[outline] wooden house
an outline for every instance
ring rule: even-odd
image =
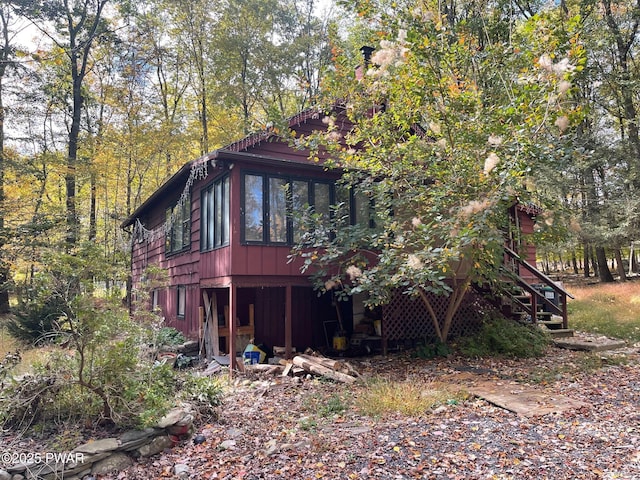
[[[250,339],[269,347],[283,346],[290,355],[292,349],[332,347],[332,340],[340,322],[349,333],[375,348],[430,337],[433,326],[418,303],[403,295],[380,311],[381,329],[371,331],[358,327],[364,316],[363,298],[354,297],[348,302],[337,302],[329,295],[318,296],[306,275],[302,274],[300,261],[289,262],[290,248],[302,232],[290,212],[311,204],[316,212],[329,214],[330,205],[336,201],[335,183],[341,172],[324,169],[321,162],[310,161],[308,150],[294,148],[286,141],[271,132],[249,136],[186,164],[139,207],[122,225],[132,233],[131,272],[134,290],[145,285],[149,265],[159,267],[168,273],[167,284],[153,290],[151,303],[160,309],[167,323],[194,339],[207,337],[215,331],[220,342],[213,347],[225,352],[241,351]],[[472,332],[480,320],[478,298],[471,298],[462,306],[451,333],[460,334]],[[514,204],[511,213],[517,232],[511,237],[512,247],[523,244],[519,234],[532,232],[536,208]],[[289,127],[299,135],[326,128],[318,111],[309,110],[289,119]],[[544,281],[535,268],[535,249],[530,244],[524,252],[525,258],[507,254],[509,262],[517,262],[525,284]]]

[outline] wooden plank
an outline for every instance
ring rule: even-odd
[[[351,383],[355,382],[356,378],[333,370],[313,361],[311,361],[300,356],[295,356],[293,359],[293,364],[311,373],[323,376],[344,383]]]
[[[207,291],[204,289],[202,293],[205,312],[203,335],[204,351],[207,361],[211,360],[213,354],[210,343],[210,334],[211,324],[210,317],[211,319],[210,302],[209,297]]]
[[[518,383],[514,381],[490,379],[474,373],[463,373],[445,377],[457,386],[462,385],[468,392],[497,406],[526,417],[541,416],[551,413],[561,413],[568,410],[573,410],[589,406],[587,403],[541,389]]]
[[[211,300],[211,305],[210,309],[211,311],[211,341],[213,344],[213,355],[216,356],[220,355],[219,346],[219,334],[218,315],[217,296],[214,290]]]

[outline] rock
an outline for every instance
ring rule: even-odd
[[[187,413],[184,417],[174,424],[177,426],[190,426],[193,422],[194,418],[192,414]]]
[[[275,439],[271,439],[266,443],[265,447],[266,447],[264,451],[266,456],[270,456],[278,452],[279,448]]]
[[[195,435],[193,439],[193,443],[196,445],[199,445],[205,442],[206,441],[206,437],[204,435],[200,434],[196,435]]]
[[[226,431],[226,436],[233,439],[240,438],[244,433],[243,431],[236,428],[231,428]]]
[[[140,456],[145,457],[151,456],[161,452],[165,449],[170,447],[173,445],[173,441],[167,436],[160,436],[155,438],[154,438],[152,442],[147,445],[141,446],[137,451]]]
[[[236,441],[234,440],[225,440],[219,444],[218,448],[222,450],[226,450],[236,445]]]
[[[22,475],[18,474],[11,476],[11,480],[25,480],[25,477]]]
[[[157,422],[157,427],[163,429],[175,424],[179,422],[183,419],[188,415],[184,409],[180,408],[177,408],[172,410]]]
[[[0,480],[11,480],[12,476],[7,471],[3,470],[0,469]]]
[[[188,465],[184,464],[176,464],[173,469],[173,471],[174,475],[180,478],[187,478],[190,472],[190,469]]]
[[[91,471],[93,475],[109,474],[110,473],[118,472],[127,468],[133,464],[132,459],[124,453],[118,452],[94,464]]]
[[[157,430],[153,428],[148,428],[144,430],[132,430],[128,431],[121,435],[119,439],[122,446],[123,446],[129,442],[134,442],[142,439],[146,439],[151,437],[157,434]]]
[[[115,450],[120,446],[118,439],[114,438],[106,438],[101,440],[91,441],[80,446],[74,449],[73,452],[92,454],[97,454]]]
[[[150,442],[151,437],[159,435],[162,430],[151,428],[149,428],[142,431],[135,431],[127,432],[121,436],[120,441],[120,446],[119,450],[124,451],[130,451],[135,449]]]
[[[191,427],[190,424],[184,425],[179,425],[178,424],[167,427],[167,433],[177,436],[183,436],[188,434]]]

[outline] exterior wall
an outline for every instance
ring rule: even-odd
[[[241,242],[241,192],[240,185],[242,172],[249,171],[306,178],[335,179],[338,175],[326,172],[320,166],[294,165],[263,166],[259,161],[244,161],[236,159],[216,162],[220,166],[209,168],[207,177],[196,181],[191,188],[191,223],[190,250],[166,256],[164,235],[149,242],[145,241],[134,243],[132,255],[132,276],[135,289],[143,287],[146,268],[152,264],[167,272],[167,286],[158,290],[157,300],[168,326],[174,327],[193,338],[197,338],[200,325],[200,308],[203,304],[201,288],[228,287],[232,282],[239,287],[271,286],[275,288],[290,285],[311,290],[308,275],[300,272],[302,260],[289,263],[290,246],[246,245]],[[200,251],[201,190],[226,173],[230,176],[230,245],[203,252]],[[177,202],[182,191],[178,189],[157,203],[150,216],[141,219],[148,230],[160,226],[165,220],[165,210]],[[177,288],[184,285],[186,292],[186,309],[184,317],[177,317]],[[270,306],[266,317],[263,313],[261,322],[280,324],[278,310]],[[268,340],[284,333],[280,330],[267,332],[265,325],[263,333]],[[309,337],[301,333],[299,339],[301,343],[318,336],[317,332]],[[282,145],[269,144],[275,152],[283,149]],[[297,329],[294,324],[294,336]]]
[[[147,266],[154,265],[167,272],[167,283],[157,291],[157,301],[169,326],[173,326],[192,338],[197,338],[199,331],[203,289],[216,289],[219,308],[224,308],[225,301],[220,301],[232,285],[237,288],[237,315],[242,325],[246,305],[255,305],[255,333],[258,340],[272,345],[282,344],[285,335],[285,288],[292,287],[291,304],[291,341],[297,347],[324,345],[333,333],[337,319],[335,307],[327,297],[318,298],[309,283],[308,275],[300,272],[301,258],[289,264],[290,246],[246,244],[242,242],[241,185],[243,172],[260,173],[304,179],[336,180],[340,173],[327,171],[321,165],[308,160],[308,152],[294,149],[282,141],[260,141],[261,136],[247,138],[216,154],[215,160],[207,160],[207,176],[194,181],[191,188],[191,224],[190,249],[166,257],[164,236],[135,243],[132,248],[132,276],[135,289],[149,283],[144,279]],[[229,175],[229,244],[209,251],[200,252],[201,222],[201,191],[223,175]],[[161,188],[141,212],[140,219],[148,230],[161,226],[165,220],[165,210],[177,202],[189,176],[189,168],[183,168],[179,175],[171,179],[168,187]],[[520,255],[534,266],[536,261],[535,247],[526,241],[534,226],[534,212],[514,206],[511,211],[513,220],[519,229],[516,236]],[[321,114],[304,119],[297,129],[301,134],[323,129]],[[184,318],[177,316],[178,287],[185,287],[186,305]],[[351,310],[341,312],[348,329],[352,326]],[[531,276],[525,271],[520,271],[524,279]]]

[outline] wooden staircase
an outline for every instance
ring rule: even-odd
[[[505,264],[500,271],[500,281],[494,283],[493,294],[497,296],[500,309],[505,316],[512,318],[523,323],[534,323],[546,327],[553,338],[573,337],[573,330],[568,328],[567,298],[575,298],[511,249],[505,247]],[[527,274],[527,280],[520,275],[524,270]]]

